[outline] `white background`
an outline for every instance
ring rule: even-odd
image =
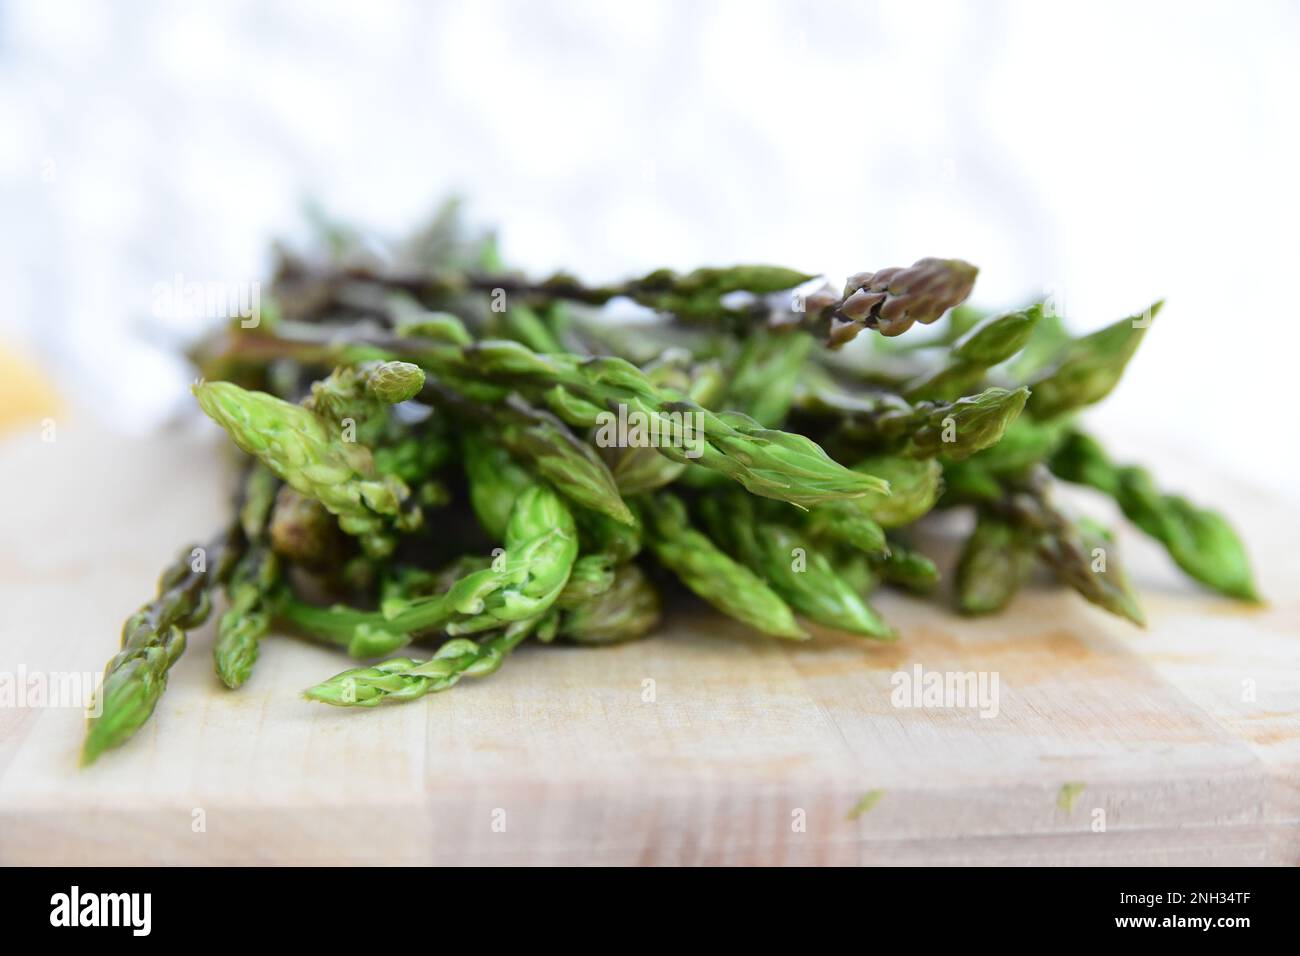
[[[1300,5],[1293,3],[631,3],[627,2],[85,3],[37,0],[0,5],[0,338],[39,356],[78,403],[127,431],[149,430],[186,403],[189,372],[173,352],[196,322],[167,323],[150,314],[155,282],[256,280],[266,270],[268,240],[300,231],[305,197],[387,235],[411,228],[450,190],[465,194],[476,219],[500,224],[507,259],[532,271],[564,266],[597,280],[655,267],[764,260],[832,274],[909,263],[922,255],[962,256],[983,268],[974,301],[994,308],[1053,291],[1076,329],[1089,329],[1168,298],[1126,380],[1097,418],[1201,449],[1205,461],[1300,498],[1296,265],[1300,258]]]

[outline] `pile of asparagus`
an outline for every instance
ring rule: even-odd
[[[401,246],[380,250],[348,229],[324,222],[319,247],[302,254],[283,251],[257,324],[235,321],[195,348],[197,402],[245,454],[238,499],[227,527],[205,546],[187,547],[162,576],[156,597],[129,619],[100,689],[101,712],[89,722],[84,762],[126,741],[151,715],[187,639],[223,592],[214,650],[216,673],[230,689],[246,683],[269,631],[292,631],[366,661],[305,691],[309,699],[351,707],[409,700],[494,671],[523,640],[610,644],[648,636],[660,620],[661,592],[677,581],[722,612],[778,639],[807,640],[803,620],[880,641],[897,636],[868,600],[880,585],[927,593],[940,576],[908,532],[935,509],[972,508],[977,520],[957,563],[952,590],[958,611],[978,615],[1002,610],[1039,564],[1092,603],[1141,625],[1143,614],[1105,529],[1053,503],[1053,478],[1089,486],[1113,498],[1129,521],[1164,545],[1177,566],[1208,588],[1244,602],[1257,600],[1244,547],[1223,517],[1159,490],[1146,470],[1114,462],[1075,416],[1113,390],[1160,305],[1079,338],[1041,304],[990,316],[965,305],[977,272],[967,262],[935,259],[851,277],[841,291],[795,270],[762,266],[655,272],[615,286],[590,286],[565,273],[535,282],[502,267],[492,236],[472,233],[450,205],[427,227]],[[606,303],[635,302],[654,321],[610,322]],[[914,325],[940,322],[924,340],[895,339]]]

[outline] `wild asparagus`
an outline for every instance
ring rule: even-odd
[[[304,692],[308,699],[339,706],[373,707],[385,703],[401,702],[448,689],[465,676],[478,677],[494,673],[502,664],[506,656],[525,639],[538,623],[536,617],[513,622],[496,635],[478,642],[465,638],[455,638],[444,643],[430,659],[422,661],[406,658],[394,658],[374,666],[344,671]]]
[[[247,391],[227,382],[196,384],[193,390],[203,410],[226,431],[242,450],[259,458],[271,471],[301,494],[318,501],[339,519],[340,527],[379,555],[392,551],[385,532],[410,492],[402,481],[393,476],[378,476],[370,448],[335,434],[325,419],[309,410],[264,393]]]
[[[219,619],[213,653],[217,674],[229,688],[238,688],[247,680],[258,655],[258,643],[270,626],[270,605],[279,582],[279,562],[269,546],[269,521],[278,482],[266,467],[254,462],[244,483],[244,500],[240,512],[240,523],[246,547],[224,583],[228,606]]]
[[[1059,579],[1093,603],[1140,626],[1144,626],[1145,618],[1136,594],[1120,564],[1112,535],[1094,522],[1071,520],[1050,502],[1043,471],[1036,471],[1022,481],[1008,486],[1007,494],[996,506],[998,513],[1015,528],[1033,540],[1039,556],[1055,573]]]
[[[202,547],[188,548],[162,573],[156,598],[140,608],[123,626],[121,649],[106,665],[96,704],[99,714],[90,716],[81,756],[82,765],[94,762],[104,751],[124,744],[148,719],[166,687],[168,671],[185,650],[186,632],[201,625],[211,610],[209,590],[222,584],[242,550],[244,542],[237,526]]]
[[[818,444],[804,436],[762,427],[752,419],[735,412],[713,413],[671,390],[657,388],[640,369],[621,359],[609,357],[585,359],[572,355],[542,355],[514,341],[482,341],[469,346],[395,337],[367,336],[362,354],[411,359],[449,388],[463,392],[466,382],[477,382],[476,400],[502,399],[513,388],[543,401],[570,425],[611,429],[624,419],[659,439],[652,447],[670,459],[725,474],[757,495],[785,500],[805,508],[820,501],[884,491],[884,482],[852,471],[833,461]],[[263,354],[331,362],[346,361],[358,343],[346,346],[306,343],[262,335]],[[620,444],[616,438],[603,442],[598,434],[597,444]]]
[[[444,640],[428,661],[399,658],[345,672],[307,691],[308,697],[351,707],[411,699],[492,670],[526,636],[601,645],[645,636],[659,621],[660,595],[642,565],[656,562],[720,610],[776,637],[806,638],[794,615],[872,637],[892,636],[864,597],[882,583],[924,593],[940,578],[935,563],[907,545],[912,527],[935,508],[974,507],[979,518],[955,571],[959,609],[980,614],[1006,605],[1036,559],[1098,606],[1140,622],[1141,612],[1104,529],[1057,509],[1044,471],[1103,490],[1195,578],[1234,598],[1256,597],[1244,548],[1221,517],[1157,490],[1144,470],[1115,464],[1075,426],[1075,413],[1113,390],[1159,306],[1089,335],[1072,339],[1058,315],[1040,305],[991,317],[964,304],[977,270],[964,261],[935,259],[851,277],[843,289],[808,289],[809,274],[766,265],[652,274],[596,287],[562,273],[537,282],[504,270],[491,236],[466,233],[449,205],[428,228],[381,260],[354,231],[319,216],[319,260],[284,254],[259,329],[232,325],[195,355],[210,383],[195,386],[201,407],[264,464],[249,475],[237,526],[223,538],[218,570],[169,569],[155,601],[130,620],[103,687],[104,712],[89,726],[85,760],[122,741],[149,716],[189,628],[205,616],[210,585],[228,584],[214,653],[221,678],[234,687],[246,679],[269,617],[360,658],[383,658],[416,641]],[[592,309],[622,296],[660,313],[654,322],[618,328]],[[915,348],[891,337],[946,314],[947,323]],[[834,351],[865,328],[880,331],[869,350]],[[426,509],[453,503],[430,519],[438,533],[419,535]]]
[[[813,401],[817,414],[831,414],[838,422],[830,440],[833,448],[859,452],[868,451],[887,452],[913,458],[944,457],[951,460],[961,460],[998,442],[1009,425],[1020,414],[1030,393],[1026,387],[1013,390],[991,387],[976,395],[966,396],[952,402],[908,401],[896,394],[884,392],[861,395],[821,392]]]
[[[760,514],[748,496],[732,495],[725,497],[706,497],[698,505],[714,540],[725,543],[727,550],[751,569],[797,612],[822,625],[860,635],[891,640],[897,636],[872,607],[836,571],[825,553],[791,528]]]
[[[227,687],[237,689],[246,682],[258,657],[260,640],[270,628],[275,590],[279,583],[279,561],[265,543],[260,541],[252,545],[236,566],[226,589],[228,607],[219,620],[213,653],[217,674]]]
[[[908,590],[923,593],[930,591],[938,583],[940,576],[938,568],[932,560],[919,552],[906,547],[897,541],[890,541],[886,552],[882,555],[869,555],[868,559],[873,571],[880,579],[897,585]]]
[[[1142,468],[1114,465],[1096,439],[1076,431],[1068,434],[1049,462],[1053,473],[1066,480],[1089,485],[1112,497],[1133,524],[1164,545],[1176,564],[1192,578],[1221,593],[1240,600],[1254,602],[1259,600],[1245,549],[1229,522],[1216,512],[1197,507],[1183,497],[1163,494],[1158,491],[1149,473]]]
[[[691,590],[722,612],[770,635],[805,641],[809,636],[797,623],[789,606],[762,580],[747,567],[731,558],[707,537],[692,526],[685,505],[675,496],[663,491],[642,508],[650,547],[658,561],[670,570]]]
[[[633,519],[608,468],[590,445],[576,438],[558,418],[546,412],[531,407],[516,396],[510,396],[501,404],[475,406],[472,414],[488,423],[489,437],[575,503],[601,513],[622,524],[631,524]],[[457,407],[465,408],[467,403],[457,403]]]
[[[837,347],[852,339],[864,328],[875,329],[885,336],[899,336],[915,323],[931,324],[950,308],[963,302],[970,295],[978,270],[964,261],[925,258],[906,268],[890,268],[871,273],[859,273],[849,278],[845,286],[843,302],[834,309],[830,343]]]
[[[1042,306],[1036,305],[1027,309],[990,317],[967,332],[954,343],[945,363],[907,384],[905,396],[913,400],[925,398],[947,400],[955,399],[977,387],[988,370],[1018,353],[1030,338],[1042,314]]]
[[[1030,413],[1039,419],[1048,419],[1100,401],[1117,385],[1125,368],[1163,305],[1163,301],[1158,301],[1142,313],[1122,319],[1092,334],[1070,341],[1053,366],[1030,382],[1033,394],[1028,406]]]

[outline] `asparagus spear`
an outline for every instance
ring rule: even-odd
[[[945,363],[906,385],[905,397],[912,400],[925,398],[947,400],[956,399],[978,385],[988,370],[1018,353],[1029,340],[1042,315],[1041,305],[1034,305],[1027,309],[989,317],[960,337],[953,345]]]
[[[1228,522],[1216,512],[1198,507],[1182,497],[1160,493],[1146,469],[1114,465],[1096,439],[1076,430],[1068,434],[1049,462],[1052,473],[1068,481],[1090,485],[1113,498],[1130,521],[1164,546],[1177,565],[1192,578],[1214,590],[1239,600],[1255,602],[1259,599],[1244,546]]]
[[[906,457],[927,458],[942,456],[950,460],[960,460],[997,443],[1009,425],[1020,414],[1030,394],[1026,387],[1013,390],[991,387],[976,395],[963,397],[952,402],[909,401],[896,394],[884,392],[861,395],[823,390],[806,399],[805,409],[821,415],[830,415],[837,423],[831,438],[832,448],[859,452],[888,452]]]
[[[617,571],[617,562],[611,555],[603,553],[581,555],[574,564],[569,578],[563,590],[556,600],[556,606],[564,608],[571,608],[580,606],[608,592],[615,583]]]
[[[1006,495],[994,506],[1003,519],[1033,540],[1039,557],[1054,571],[1058,578],[1091,602],[1140,626],[1146,622],[1136,594],[1118,560],[1112,535],[1093,522],[1071,520],[1049,501],[1045,476],[1041,466],[1019,482],[1008,483]]]
[[[789,606],[763,581],[747,567],[734,560],[690,524],[686,507],[676,496],[662,491],[648,502],[642,510],[650,547],[658,561],[671,571],[689,588],[720,611],[770,635],[805,641],[809,636],[797,623]]]
[[[763,428],[746,416],[735,413],[713,413],[676,394],[656,388],[641,370],[617,358],[578,360],[571,356],[537,355],[512,342],[480,342],[476,347],[451,353],[441,346],[436,354],[421,351],[416,359],[431,372],[465,370],[467,365],[473,372],[491,381],[550,389],[557,385],[573,397],[608,411],[623,406],[639,415],[669,440],[655,448],[670,459],[724,473],[760,496],[778,498],[804,507],[826,500],[884,490],[883,482],[839,466],[816,444],[804,436]],[[577,424],[598,425],[584,416]],[[700,435],[688,434],[697,423]]]
[[[237,689],[246,682],[258,657],[260,639],[269,631],[275,590],[279,583],[279,564],[273,552],[262,541],[252,545],[236,566],[226,589],[228,606],[219,621],[213,653],[217,675],[228,688]]]
[[[457,402],[457,407],[489,423],[489,437],[575,503],[601,513],[622,524],[631,524],[633,520],[612,474],[592,447],[576,438],[558,418],[546,412],[533,408],[516,396],[510,396],[502,403],[489,406]]]
[[[742,484],[753,493],[808,507],[816,502],[886,490],[883,482],[840,466],[806,436],[766,428],[741,413],[713,413],[673,391],[657,388],[640,369],[621,359],[539,354],[514,341],[483,341],[467,347],[426,340],[370,336],[364,341],[342,344],[313,343],[260,335],[262,354],[326,362],[352,362],[361,357],[409,358],[448,387],[464,393],[467,382],[480,386],[473,396],[478,400],[502,399],[512,388],[545,402],[569,424],[595,428],[603,412],[613,415],[623,406],[664,438],[655,450],[675,461],[719,472]]]
[[[471,505],[480,523],[490,536],[499,541],[504,537],[511,513],[519,496],[533,482],[528,474],[505,449],[492,443],[480,429],[469,428],[462,432],[462,456],[467,477]]]
[[[476,632],[544,614],[562,593],[578,555],[577,533],[572,515],[557,495],[540,485],[530,485],[517,498],[505,531],[504,552],[487,568],[464,575],[445,592],[433,596],[386,601],[381,611],[373,612],[338,606],[323,609],[288,596],[281,600],[277,610],[282,619],[308,633],[347,647],[354,657],[376,656],[380,648],[401,646],[413,636],[439,629],[452,635]]]
[[[1118,383],[1125,368],[1163,305],[1163,301],[1157,301],[1144,312],[1120,320],[1089,335],[1070,341],[1053,366],[1030,381],[1033,394],[1028,406],[1030,413],[1039,419],[1048,419],[1099,401],[1108,395]]]
[[[254,456],[299,493],[318,501],[338,518],[341,529],[359,538],[364,546],[377,555],[391,554],[392,543],[386,534],[410,492],[404,482],[392,475],[378,476],[370,449],[363,444],[342,440],[319,414],[264,393],[247,391],[229,382],[195,384],[193,391],[206,414],[223,427],[241,449]]]
[[[272,594],[279,583],[279,563],[269,546],[269,521],[278,482],[265,466],[254,463],[244,484],[244,502],[240,512],[241,528],[247,547],[233,567],[225,586],[228,607],[219,619],[213,653],[217,674],[226,686],[236,690],[247,680],[258,656],[258,642],[270,627]]]
[[[89,717],[81,758],[82,765],[93,763],[104,751],[122,745],[147,721],[166,687],[168,671],[185,650],[186,632],[200,626],[211,611],[209,589],[222,583],[244,547],[238,526],[234,526],[203,548],[188,548],[165,570],[159,582],[157,596],[129,618],[123,627],[121,648],[105,667],[103,681],[97,692],[99,715]]]
[[[682,477],[688,467],[686,463],[665,457],[653,447],[630,445],[601,446],[600,452],[608,464],[620,492],[629,495],[652,491],[668,485]],[[722,395],[726,386],[719,366],[714,362],[696,364],[688,369],[679,351],[675,353],[663,353],[645,367],[645,374],[653,385],[662,389],[671,389],[684,393],[689,400],[710,409]],[[600,409],[593,407],[585,414],[599,417]],[[575,414],[571,406],[568,413]]]
[[[538,624],[536,617],[510,623],[499,633],[478,642],[465,638],[455,638],[443,644],[431,659],[423,661],[398,657],[370,667],[346,670],[304,692],[308,699],[339,706],[371,707],[386,703],[402,702],[448,689],[465,676],[478,677],[493,673],[499,669],[505,657],[527,637]]]
[[[896,541],[890,541],[887,552],[882,555],[868,555],[873,572],[881,579],[911,591],[923,593],[929,591],[939,582],[939,571],[933,561],[921,553],[908,548]]]
[[[881,639],[894,639],[896,634],[849,583],[839,576],[825,554],[788,527],[761,517],[747,495],[702,498],[699,508],[714,540],[723,542],[727,550],[757,574],[796,611],[823,625],[856,634]]]
[[[776,427],[786,419],[792,403],[799,376],[814,344],[813,336],[801,331],[778,333],[760,328],[754,330],[745,340],[731,373],[727,388],[727,407],[747,413],[764,427]]]
[[[845,287],[843,303],[834,309],[830,345],[837,347],[854,338],[864,328],[874,328],[886,337],[900,335],[916,323],[931,324],[950,308],[963,302],[971,292],[978,270],[974,266],[960,260],[925,258],[906,268],[891,268],[872,273],[859,273],[849,278]]]

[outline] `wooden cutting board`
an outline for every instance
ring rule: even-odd
[[[1213,864],[1300,863],[1300,557],[1300,518],[1294,508],[1157,451],[1149,440],[1132,445],[1171,484],[1225,505],[1248,537],[1271,607],[1251,610],[1205,594],[1184,583],[1157,548],[1130,531],[1121,540],[1152,624],[1140,632],[1045,584],[1022,595],[1005,616],[973,621],[956,618],[941,604],[884,594],[878,606],[903,632],[899,644],[881,645],[829,634],[799,647],[763,639],[698,607],[675,612],[655,639],[609,649],[524,646],[498,674],[404,706],[352,712],[308,703],[297,692],[345,665],[334,653],[290,638],[268,639],[251,682],[240,692],[225,691],[211,674],[211,627],[195,634],[153,719],[130,744],[83,771],[76,768],[83,718],[77,709],[0,707],[0,863],[466,863]],[[208,535],[223,515],[226,473],[209,434],[129,441],[77,420],[62,422],[52,443],[31,431],[0,442],[0,673],[97,671],[114,649],[122,621],[144,598],[180,543]],[[998,715],[984,718],[975,707],[896,707],[890,696],[918,664],[927,672],[977,672],[999,681]]]

